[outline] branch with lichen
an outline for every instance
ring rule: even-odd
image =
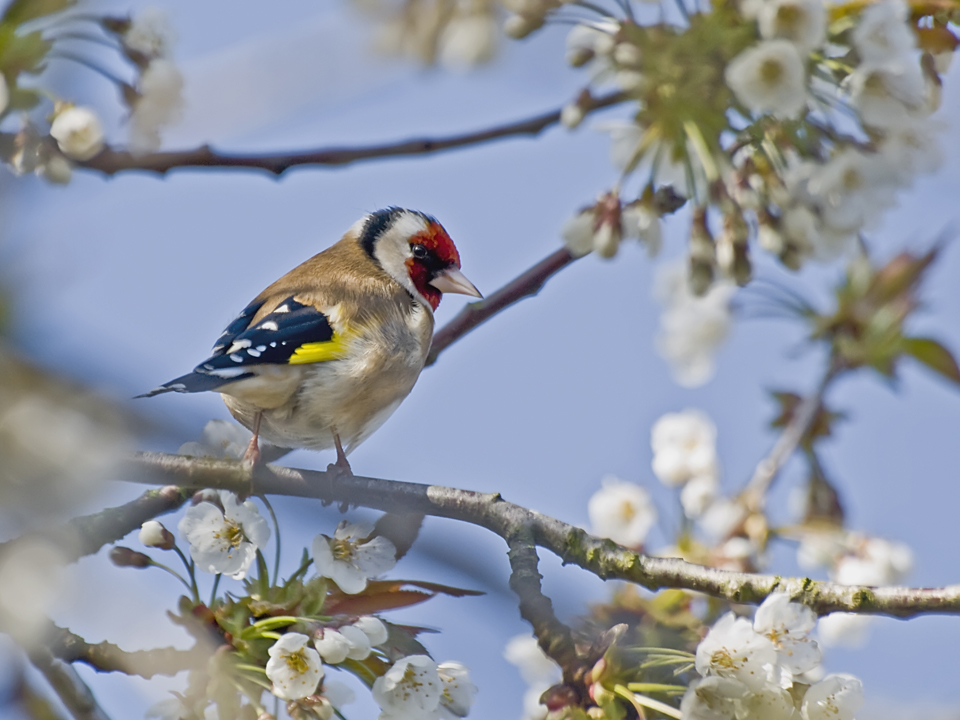
[[[325,148],[274,154],[239,154],[221,153],[206,145],[191,150],[162,152],[136,155],[108,147],[91,159],[77,163],[79,167],[112,176],[125,171],[145,171],[163,175],[171,170],[181,168],[200,168],[260,170],[278,176],[295,167],[342,167],[359,161],[428,155],[454,149],[474,146],[500,139],[522,136],[534,136],[561,121],[562,108],[525,119],[471,132],[443,137],[414,139],[366,146]],[[624,100],[623,93],[613,93],[582,101],[588,112],[614,105]],[[14,143],[14,135],[0,133],[0,145]]]
[[[109,720],[109,718],[97,702],[90,689],[71,665],[55,657],[45,648],[37,648],[30,653],[30,661],[46,679],[75,720]]]
[[[470,523],[488,529],[508,541],[522,531],[529,532],[535,544],[556,554],[565,564],[575,564],[603,579],[622,579],[654,591],[669,587],[699,592],[736,603],[758,603],[774,592],[783,592],[822,615],[836,611],[886,615],[903,618],[927,614],[960,614],[960,585],[936,588],[881,587],[848,586],[825,581],[729,571],[692,564],[679,559],[651,557],[595,537],[580,528],[504,500],[499,494],[489,494],[438,486],[272,466],[249,466],[236,461],[201,459],[158,453],[141,453],[129,465],[129,480],[142,483],[175,484],[185,487],[226,489],[244,495],[286,495],[390,511],[416,512]]]

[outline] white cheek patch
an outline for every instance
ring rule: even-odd
[[[395,222],[377,239],[374,249],[374,256],[384,270],[413,295],[420,295],[410,278],[406,263],[411,256],[409,241],[410,237],[427,230],[427,222],[421,216],[411,213],[405,213],[397,218]]]

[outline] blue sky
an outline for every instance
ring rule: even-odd
[[[166,428],[149,446],[170,451],[198,436],[207,419],[229,417],[216,394],[126,400],[194,367],[228,320],[268,283],[336,239],[364,212],[395,204],[436,214],[458,244],[467,277],[488,293],[559,246],[559,231],[568,214],[614,182],[604,136],[585,127],[574,134],[555,128],[536,140],[516,139],[433,157],[367,163],[343,169],[299,169],[278,180],[253,172],[179,171],[164,179],[135,172],[109,179],[79,171],[68,188],[50,187],[35,178],[3,179],[5,224],[0,260],[16,291],[15,320],[18,340],[38,360],[86,380]],[[776,320],[738,322],[712,383],[695,391],[677,387],[652,346],[659,312],[650,292],[656,265],[638,247],[626,247],[612,263],[588,256],[553,279],[542,293],[501,315],[448,350],[386,425],[350,457],[358,474],[500,492],[509,499],[576,524],[586,524],[586,502],[607,472],[647,486],[670,517],[676,502],[650,472],[649,428],[662,413],[702,407],[718,425],[724,488],[740,488],[771,444],[769,389],[810,390],[824,361],[818,349],[802,350],[802,328]],[[166,3],[180,36],[176,57],[187,78],[188,111],[169,148],[209,141],[223,150],[260,151],[372,142],[470,130],[556,108],[577,93],[585,76],[564,66],[562,27],[510,45],[492,66],[464,75],[371,59],[363,24],[341,4],[322,10],[307,0],[275,4],[212,0]],[[851,418],[824,447],[823,460],[845,499],[852,527],[909,543],[917,558],[910,584],[934,586],[958,581],[960,565],[952,532],[960,499],[960,392],[906,363],[896,390],[863,373],[837,383],[828,400]],[[422,536],[431,552],[403,560],[394,575],[491,589],[484,599],[440,599],[402,614],[403,620],[442,629],[427,641],[437,659],[460,659],[472,668],[480,692],[472,717],[514,717],[524,684],[499,657],[506,640],[525,629],[505,584],[509,569],[502,540],[477,529],[430,518]],[[873,710],[862,717],[885,717],[884,702],[960,707],[960,690],[955,682],[957,619],[927,618],[909,622],[881,619],[864,651],[828,651],[827,668],[862,676]],[[91,640],[111,638],[126,648],[187,642],[162,616],[179,592],[166,578],[111,568],[102,557],[84,560],[77,569],[78,590],[57,617]],[[944,136],[944,166],[937,175],[920,179],[870,236],[878,256],[887,257],[903,247],[922,250],[957,220],[955,198],[960,197],[960,146],[951,127]],[[960,253],[953,242],[933,271],[915,328],[960,348]],[[544,584],[562,617],[572,617],[608,591],[598,579],[543,555]],[[114,717],[134,717],[174,681],[154,684],[84,672]],[[116,97],[108,84],[56,70],[51,79],[103,113],[113,138],[124,138]],[[289,524],[287,549],[333,527],[337,513],[280,499],[278,509]],[[838,267],[812,267],[795,277],[764,259],[758,271],[826,304]],[[784,520],[788,491],[804,477],[802,463],[788,464],[772,501]],[[683,253],[684,217],[667,222],[666,258]],[[136,495],[141,488],[118,485],[88,503],[91,511]],[[957,118],[956,74],[948,76],[940,118]],[[331,456],[300,451],[285,461],[295,466],[323,468]],[[772,571],[797,572],[791,548],[776,550]],[[465,301],[452,295],[439,308],[438,324],[450,319]],[[450,570],[447,562],[463,558],[477,568],[478,579]],[[99,2],[88,6],[125,11],[139,5]]]

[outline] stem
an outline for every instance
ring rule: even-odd
[[[271,504],[265,495],[259,495],[260,498],[268,510],[272,520],[275,530],[276,545],[275,550],[274,575],[273,584],[279,584],[279,571],[281,556],[281,543],[280,530],[278,520],[274,510]]]
[[[179,580],[188,590],[192,591],[193,589],[189,583],[177,572],[168,566],[164,564],[155,561],[151,559],[150,565],[163,570]]]
[[[221,573],[217,573],[214,580],[211,592],[210,600],[208,604],[208,608],[213,608],[214,603],[216,599],[216,595],[218,588],[222,575]]]
[[[98,65],[76,54],[59,50],[51,50],[46,56],[51,59],[60,59],[74,62],[90,69],[94,71],[121,88],[129,85],[129,84]]]
[[[628,700],[637,710],[640,715],[643,716],[642,706],[659,712],[670,717],[680,720],[682,716],[679,710],[671,706],[648,697],[630,692],[625,686],[617,684],[614,688],[615,693]]]

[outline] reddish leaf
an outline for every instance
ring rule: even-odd
[[[329,597],[323,611],[332,614],[363,615],[379,613],[388,610],[412,606],[433,598],[436,594],[410,590],[397,590],[387,593],[368,594],[367,592],[355,595],[337,594]]]
[[[902,345],[904,352],[944,377],[960,385],[960,368],[952,354],[941,343],[929,338],[903,338]]]

